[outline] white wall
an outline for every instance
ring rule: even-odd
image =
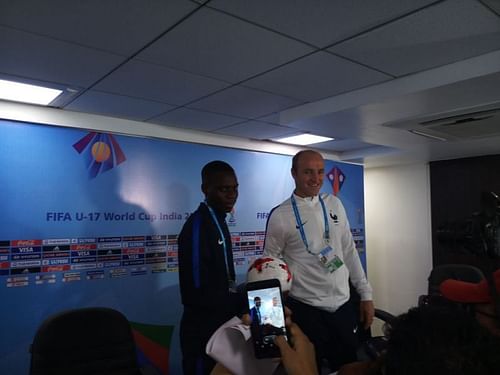
[[[365,198],[367,259],[368,277],[374,289],[374,302],[377,307],[395,314],[405,312],[408,308],[417,304],[418,296],[427,292],[427,278],[432,268],[431,212],[430,207],[430,184],[428,164],[414,164],[410,165],[369,169],[365,169]]]

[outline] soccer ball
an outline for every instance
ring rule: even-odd
[[[247,282],[252,282],[271,279],[278,279],[280,282],[282,292],[287,292],[290,290],[292,279],[292,275],[287,265],[283,260],[270,256],[263,256],[263,257],[255,259],[247,271]]]

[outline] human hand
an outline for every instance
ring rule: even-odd
[[[210,375],[233,375],[230,371],[221,364],[217,362],[215,366],[210,373]]]
[[[248,326],[250,326],[252,321],[251,315],[246,313],[242,315],[241,319],[243,323],[244,324]]]
[[[291,347],[285,337],[281,335],[276,337],[275,342],[281,353],[281,360],[286,370],[287,374],[292,375],[318,375],[314,347],[308,338],[294,322],[286,326],[290,334],[290,340],[292,345]]]
[[[365,324],[363,324],[363,326],[365,330],[369,328],[373,322],[375,311],[373,301],[361,301],[360,304],[360,321]]]

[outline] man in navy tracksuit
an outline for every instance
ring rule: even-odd
[[[233,167],[222,161],[212,161],[202,168],[202,190],[206,199],[188,219],[184,225],[178,239],[179,277],[182,301],[184,308],[180,329],[180,336],[184,374],[209,374],[216,363],[205,352],[205,347],[209,339],[218,327],[231,318],[241,312],[243,299],[235,291],[235,275],[232,251],[231,237],[225,220],[226,214],[232,210],[238,195],[238,183]]]

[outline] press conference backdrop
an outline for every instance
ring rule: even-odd
[[[271,209],[290,196],[294,185],[290,175],[291,157],[287,156],[186,143],[0,120],[0,298],[2,305],[0,323],[0,374],[27,374],[29,366],[29,346],[38,327],[45,318],[61,310],[92,306],[106,306],[122,311],[132,323],[140,362],[154,367],[164,374],[180,374],[180,351],[178,341],[178,326],[182,310],[178,288],[177,236],[186,219],[202,200],[200,170],[210,160],[228,161],[236,171],[240,185],[238,202],[227,218],[233,241],[234,258],[239,282],[243,281],[249,262],[262,253],[266,220]],[[357,246],[364,264],[363,170],[362,166],[326,161],[326,175],[322,191],[337,194],[345,205]]]

